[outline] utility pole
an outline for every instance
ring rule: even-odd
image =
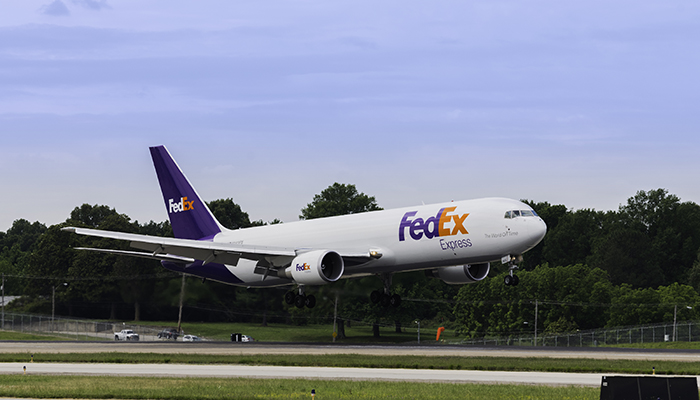
[[[52,307],[51,328],[52,332],[54,330],[54,326],[55,306],[55,289],[61,286],[68,286],[68,282],[64,282],[64,283],[53,286],[52,284]]]
[[[179,334],[181,331],[181,321],[183,304],[184,300],[185,286],[185,280],[186,276],[183,272],[182,277],[181,292],[180,296],[179,307],[178,323],[177,330]]]
[[[5,313],[5,301],[4,297],[5,290],[4,292],[5,275],[6,274],[2,273],[2,288],[1,286],[2,292],[2,318],[1,329],[5,330],[4,329]]]
[[[535,347],[537,344],[537,339],[538,319],[538,301],[536,298],[535,303],[535,319],[534,342]]]
[[[672,341],[674,341],[675,342],[677,340],[676,335],[676,324],[677,318],[676,320],[677,314],[677,305],[678,304],[674,305],[674,313],[673,330]]]
[[[334,313],[334,317],[333,332],[333,336],[332,334],[333,340],[331,341],[335,342],[336,341],[337,333],[336,329],[337,325],[336,323],[337,321],[337,311],[338,297],[339,297],[337,292],[335,298]]]

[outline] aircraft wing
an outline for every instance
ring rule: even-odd
[[[274,266],[282,266],[288,264],[297,255],[313,249],[305,248],[301,249],[266,246],[260,246],[226,243],[144,235],[84,228],[66,227],[61,230],[83,235],[129,241],[131,247],[148,251],[149,253],[130,252],[118,250],[83,248],[78,249],[103,252],[187,263],[202,259],[204,265],[213,262],[232,265],[236,266],[240,258],[255,260],[265,260]],[[337,251],[345,260],[352,260],[351,264],[358,264],[358,261],[369,261],[371,258],[369,250],[364,250]]]

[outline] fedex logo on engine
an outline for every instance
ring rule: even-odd
[[[303,271],[310,270],[311,268],[309,264],[305,263],[302,265],[296,264],[296,271]]]
[[[468,231],[464,228],[463,223],[470,213],[460,214],[449,214],[455,211],[456,207],[447,207],[439,210],[437,214],[426,219],[420,218],[412,218],[417,214],[417,210],[405,213],[399,225],[399,241],[405,241],[405,235],[407,230],[412,239],[419,240],[424,237],[431,239],[435,237],[443,237],[456,235],[460,233],[468,235]]]
[[[194,209],[193,205],[194,201],[187,201],[188,197],[182,197],[179,202],[175,203],[173,199],[169,199],[169,213],[176,213],[184,211],[192,210]]]

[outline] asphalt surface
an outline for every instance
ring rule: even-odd
[[[76,364],[54,363],[0,363],[0,374],[55,375],[119,376],[199,377],[209,377],[230,378],[239,377],[254,378],[348,380],[397,381],[463,383],[479,383],[557,385],[600,386],[603,374],[578,374],[531,372],[472,371],[404,369],[334,368],[228,365],[136,364]]]
[[[348,354],[393,355],[450,356],[479,357],[531,357],[654,360],[685,361],[700,361],[700,350],[651,349],[612,348],[596,347],[570,348],[501,346],[484,347],[478,346],[424,345],[355,345],[333,344],[283,343],[185,342],[162,341],[158,342],[64,342],[11,341],[0,341],[0,353],[15,353],[19,352],[36,353],[92,353],[109,352],[183,354],[248,355],[257,354]]]
[[[28,363],[0,363],[0,374],[55,374],[123,376],[214,377],[242,377],[259,378],[373,380],[431,382],[518,384],[600,386],[603,374],[491,371],[395,369],[300,367],[225,365],[133,364],[98,364]],[[457,356],[587,358],[606,359],[700,361],[700,351],[682,350],[587,348],[525,348],[503,347],[431,346],[321,345],[281,343],[272,344],[254,343],[202,342],[197,343],[167,342],[156,343],[122,342],[91,343],[81,342],[13,342],[0,342],[0,353],[55,353],[129,352],[174,354],[178,353],[207,354],[339,354]]]

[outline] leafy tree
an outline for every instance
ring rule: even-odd
[[[544,331],[551,323],[556,323],[558,327],[575,325],[583,329],[587,329],[602,326],[607,321],[607,313],[596,305],[609,299],[612,288],[604,271],[579,264],[565,267],[539,266],[532,271],[519,272],[520,286],[508,287],[502,284],[503,273],[497,277],[461,287],[456,298],[457,303],[454,307],[455,322],[459,331],[471,337],[481,337],[488,334],[497,334],[507,335],[519,332],[528,331],[534,327],[535,298],[538,300],[538,331]]]
[[[301,210],[300,219],[310,219],[341,215],[360,213],[370,211],[383,210],[377,204],[375,198],[358,192],[354,184],[340,184],[336,182],[318,194],[314,196],[313,201]]]
[[[602,233],[602,229],[607,219],[605,213],[589,209],[584,209],[559,215],[558,223],[546,235],[543,241],[542,261],[554,266],[567,265],[585,264],[589,255],[594,242]]]
[[[250,220],[248,214],[242,210],[240,206],[234,202],[230,197],[226,199],[221,199],[208,202],[207,205],[217,220],[225,227],[231,229],[236,229],[249,227],[253,225]]]
[[[665,279],[664,273],[654,261],[654,257],[651,240],[643,232],[619,226],[613,229],[608,234],[596,241],[593,251],[593,255],[589,257],[589,264],[607,271],[613,284],[618,285],[625,283],[629,284],[633,287],[654,287],[664,283]]]
[[[658,189],[647,192],[641,190],[633,197],[628,200],[626,205],[620,207],[619,214],[619,221],[625,226],[643,233],[649,238],[652,251],[651,256],[651,264],[662,270],[665,278],[658,283],[683,281],[688,278],[688,274],[696,258],[698,249],[700,245],[700,206],[690,202],[681,203],[679,198],[674,195],[669,195],[667,189]]]

